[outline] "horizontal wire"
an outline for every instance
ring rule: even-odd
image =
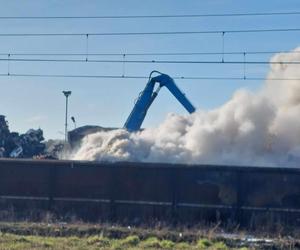
[[[84,75],[52,74],[16,74],[12,73],[14,74],[0,74],[0,77],[35,77],[56,78],[94,78],[115,79],[149,79],[149,76],[145,76],[125,75],[126,76],[118,75]],[[198,76],[176,76],[171,78],[178,80],[232,80],[244,80],[253,81],[260,80],[281,81],[300,81],[300,78],[268,78],[268,79],[261,77],[216,77],[202,76],[204,77]]]
[[[202,61],[180,60],[104,60],[82,59],[38,59],[18,58],[14,58],[8,57],[10,58],[0,58],[0,61],[19,62],[57,62],[80,63],[137,63],[150,64],[154,63],[159,64],[280,64],[278,65],[286,64],[294,64],[296,65],[300,64],[300,61],[270,61],[272,62],[266,61],[222,61],[224,60],[216,61]]]
[[[185,55],[189,56],[196,55],[223,55],[221,54],[229,55],[260,54],[275,54],[279,53],[298,54],[300,53],[300,51],[282,51],[278,50],[280,51],[246,51],[212,52],[161,52],[137,53],[0,53],[1,56],[9,56],[7,55],[14,56],[125,56],[156,56],[154,55],[161,56],[178,56]]]
[[[39,37],[46,36],[101,36],[126,36],[149,35],[172,35],[207,34],[214,34],[237,33],[250,33],[273,32],[291,32],[300,31],[300,28],[275,28],[273,29],[247,29],[241,30],[243,29],[237,30],[214,30],[192,31],[168,31],[156,32],[158,31],[150,32],[120,32],[86,33],[0,33],[0,37],[21,37],[41,36]]]
[[[230,17],[253,16],[265,16],[288,15],[299,15],[300,13],[299,11],[292,11],[288,12],[269,12],[235,13],[220,13],[198,14],[181,14],[159,15],[120,15],[86,16],[0,16],[0,19],[127,19],[150,18],[188,18],[211,17]]]

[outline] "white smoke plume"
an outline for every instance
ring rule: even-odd
[[[271,81],[272,78],[283,79],[300,78],[300,65],[294,64],[272,64],[265,83],[257,93],[253,93],[246,90],[239,90],[235,92],[230,100],[219,108],[209,111],[198,111],[190,115],[183,115],[169,114],[164,121],[156,128],[146,129],[136,133],[130,133],[121,129],[108,132],[102,132],[88,135],[83,140],[80,148],[71,155],[73,160],[115,161],[169,162],[174,163],[201,164],[222,164],[280,166],[296,166],[300,159],[300,80],[285,80]],[[274,55],[271,61],[276,62],[300,62],[300,48],[295,49],[298,53],[282,53]]]

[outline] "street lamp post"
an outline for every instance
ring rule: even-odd
[[[67,120],[68,116],[68,98],[71,94],[71,91],[62,91],[64,95],[66,98],[66,104],[65,119],[65,141],[67,144],[68,140],[68,118]]]

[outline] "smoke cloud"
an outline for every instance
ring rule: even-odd
[[[208,111],[199,110],[192,115],[184,115],[168,114],[164,122],[155,128],[151,128],[135,133],[130,133],[121,129],[105,132],[90,134],[83,139],[80,147],[71,154],[70,158],[76,160],[164,162],[194,164],[222,164],[280,166],[296,166],[300,156],[300,80],[285,80],[271,81],[272,78],[300,78],[299,64],[272,64],[265,82],[259,91],[255,93],[242,89],[235,92],[230,100],[222,106],[216,109]],[[298,53],[280,53],[272,57],[271,62],[300,62],[300,48],[295,49]]]

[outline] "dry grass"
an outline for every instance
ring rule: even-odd
[[[177,229],[160,226],[152,228],[130,227],[108,224],[94,224],[78,223],[74,224],[58,223],[53,224],[45,223],[40,223],[20,222],[16,223],[8,222],[0,222],[0,250],[5,249],[5,250],[50,249],[56,250],[61,249],[69,250],[76,249],[105,249],[110,250],[133,249],[186,249],[197,250],[206,249],[213,250],[242,249],[299,249],[299,241],[293,238],[278,237],[269,241],[264,240],[253,242],[247,240],[246,233],[234,234],[234,237],[228,237],[218,228],[218,224],[210,226],[210,229],[189,228],[177,228]]]
[[[0,249],[11,250],[51,250],[73,250],[77,249],[83,250],[87,249],[92,250],[100,249],[111,250],[123,250],[127,249],[133,250],[142,249],[140,250],[149,249],[164,249],[169,250],[176,249],[181,250],[185,249],[196,250],[206,249],[213,250],[241,249],[239,248],[229,248],[224,242],[216,242],[210,241],[206,243],[208,247],[203,248],[202,245],[184,242],[175,242],[168,240],[162,240],[151,238],[143,240],[140,240],[138,236],[134,235],[129,236],[123,239],[110,239],[102,236],[84,237],[53,237],[31,236],[26,236],[10,234],[2,234],[0,238]]]

